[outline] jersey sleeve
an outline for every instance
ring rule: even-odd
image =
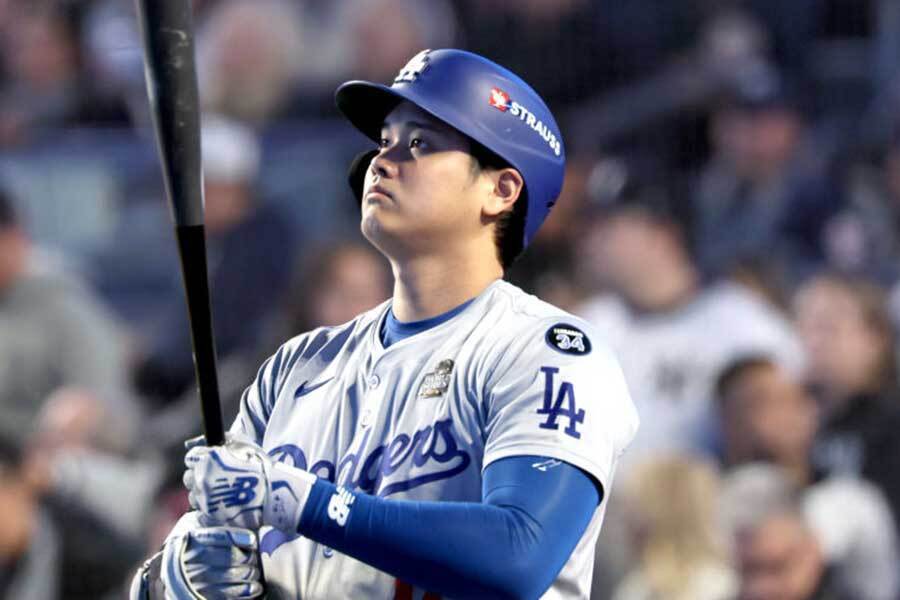
[[[519,335],[504,352],[493,374],[486,379],[486,423],[484,467],[502,458],[523,455],[538,455],[567,462],[591,474],[606,490],[618,458],[636,433],[639,419],[628,393],[623,374],[614,356],[586,324],[573,318],[536,321],[532,331]]]
[[[592,480],[582,470],[563,463],[543,471],[531,468],[533,463],[547,460],[539,456],[521,456],[493,463],[484,473],[481,502],[415,501],[384,498],[349,491],[321,479],[313,485],[299,522],[298,533],[423,589],[432,590],[423,597],[484,598],[537,598],[543,594],[557,577],[589,525],[598,503],[598,492]],[[334,516],[335,498],[346,500],[346,512],[340,520]]]
[[[230,432],[244,436],[261,445],[268,422],[285,377],[287,373],[300,357],[305,343],[304,336],[299,336],[283,344],[276,352],[263,363],[254,379],[243,392],[240,403],[238,415],[230,428]]]
[[[289,375],[293,372],[303,372],[303,368],[315,370],[333,358],[334,348],[340,348],[353,332],[358,320],[354,320],[340,327],[321,327],[293,338],[285,343],[269,358],[262,365],[253,381],[243,392],[240,403],[239,412],[230,429],[230,433],[242,435],[261,445],[269,419]]]

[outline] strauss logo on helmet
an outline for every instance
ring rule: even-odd
[[[512,101],[508,93],[498,87],[493,87],[490,91],[489,102],[491,106],[503,112],[507,112],[523,121],[544,139],[553,151],[556,156],[560,156],[561,152],[561,144],[554,132],[531,112],[519,103]]]
[[[508,110],[510,103],[510,98],[508,94],[499,88],[492,87],[489,101],[491,106],[503,112]]]

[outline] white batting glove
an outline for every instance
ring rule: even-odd
[[[198,437],[188,442],[190,449],[185,458],[186,470],[183,481],[188,490],[191,506],[201,513],[204,522],[223,524],[255,530],[266,524],[290,534],[296,534],[302,512],[316,478],[313,474],[274,461],[257,444],[229,435],[224,446],[209,447],[197,444]]]
[[[251,530],[232,527],[206,527],[193,530],[169,539],[163,549],[160,577],[164,585],[166,600],[248,600],[262,597],[264,591],[260,569],[260,561],[256,536]]]

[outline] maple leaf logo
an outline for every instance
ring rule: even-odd
[[[503,112],[507,111],[510,103],[510,98],[508,94],[499,88],[494,87],[491,90],[489,102],[491,106]]]

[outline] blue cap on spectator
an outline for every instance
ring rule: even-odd
[[[800,98],[796,91],[775,68],[767,65],[757,65],[753,68],[750,68],[736,74],[729,87],[727,103],[737,108],[747,110],[764,110],[777,108],[800,109]]]
[[[637,157],[609,156],[596,162],[590,172],[586,183],[587,204],[585,208],[588,215],[607,216],[621,212],[641,212],[660,222],[680,221],[665,182],[658,172],[658,167],[648,160]]]

